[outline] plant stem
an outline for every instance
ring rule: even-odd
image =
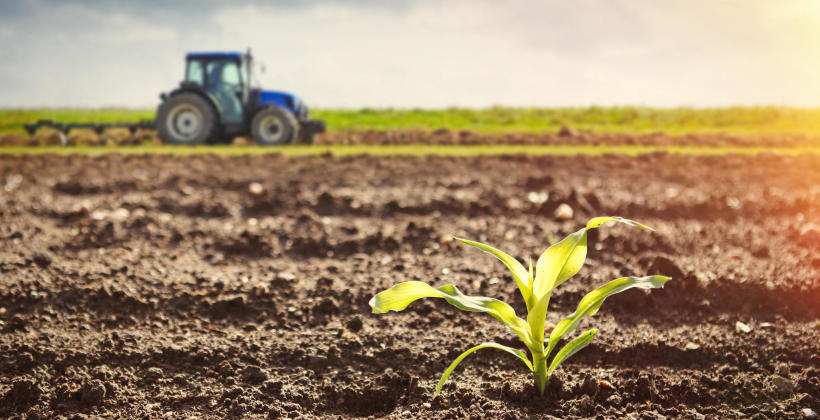
[[[540,394],[540,395],[544,395],[545,390],[548,378],[547,375],[547,363],[546,356],[541,352],[533,352],[533,365],[534,369],[533,373],[536,385]]]

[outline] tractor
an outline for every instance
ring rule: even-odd
[[[310,119],[306,105],[297,97],[287,92],[272,91],[251,87],[252,56],[249,51],[243,54],[235,52],[217,52],[187,53],[185,78],[175,90],[160,95],[161,102],[156,113],[155,126],[158,135],[163,143],[192,145],[199,144],[226,143],[238,136],[249,136],[259,145],[309,144],[314,142],[315,135],[325,131],[325,121]]]

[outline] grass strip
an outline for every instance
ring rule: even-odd
[[[70,147],[52,146],[33,147],[21,146],[12,146],[0,147],[0,155],[41,155],[46,154],[69,155],[89,155],[93,156],[111,154],[146,155],[169,155],[182,156],[211,154],[225,156],[280,154],[287,156],[307,156],[316,155],[351,156],[362,155],[385,156],[446,156],[459,157],[513,155],[556,155],[560,156],[575,155],[602,155],[609,154],[635,156],[656,153],[663,153],[706,156],[735,154],[752,155],[766,153],[785,155],[820,154],[820,147],[802,147],[682,146],[602,145],[314,145],[310,146],[298,145],[276,147],[223,145],[189,146],[146,145],[142,146],[74,146]]]

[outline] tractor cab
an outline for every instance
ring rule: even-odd
[[[230,141],[235,136],[250,135],[258,144],[275,145],[293,143],[312,143],[315,135],[325,131],[325,122],[309,118],[307,108],[300,99],[290,93],[251,88],[252,55],[248,53],[221,52],[187,53],[185,76],[179,87],[170,93],[161,95],[162,102],[157,111],[156,125],[159,136],[165,143],[188,144],[209,143]]]
[[[209,96],[216,106],[223,123],[235,124],[243,122],[244,106],[247,101],[249,90],[249,77],[250,55],[242,55],[238,53],[189,53],[186,58],[186,64],[185,83],[196,85],[202,89]]]

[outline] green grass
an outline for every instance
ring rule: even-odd
[[[570,108],[513,108],[495,107],[484,109],[451,108],[439,110],[403,109],[366,109],[356,110],[318,109],[311,111],[314,117],[326,120],[330,130],[364,129],[369,130],[411,129],[434,130],[440,128],[455,130],[469,130],[485,133],[526,132],[554,132],[564,124],[578,129],[599,132],[632,132],[637,133],[660,132],[676,134],[724,132],[738,134],[768,134],[789,133],[820,134],[820,108],[759,107],[697,108],[598,107]],[[42,119],[52,119],[62,122],[133,122],[154,117],[154,110],[140,109],[105,108],[101,109],[0,109],[0,133],[23,132],[23,124]]]
[[[808,154],[820,154],[820,147],[754,147],[650,146],[628,145],[609,146],[593,145],[339,145],[287,146],[280,147],[220,145],[194,146],[142,145],[144,146],[115,146],[99,147],[87,146],[65,147],[56,146],[36,147],[0,147],[0,155],[29,155],[52,154],[66,155],[145,154],[176,155],[180,156],[213,154],[223,156],[278,154],[289,156],[304,156],[328,154],[339,156],[369,155],[378,156],[425,156],[429,155],[461,157],[511,155],[521,154],[534,155],[596,155],[613,154],[633,156],[661,152],[676,154],[699,155],[751,154],[772,153],[787,155]]]
[[[379,110],[316,110],[313,115],[326,120],[332,129],[395,129],[399,128],[469,130],[488,133],[557,131],[563,125],[594,132],[630,132],[639,133],[662,132],[676,134],[723,132],[742,134],[763,133],[820,133],[820,108],[756,107],[700,108],[593,107],[581,108],[508,108],[496,107],[486,109],[406,110],[383,109]]]

